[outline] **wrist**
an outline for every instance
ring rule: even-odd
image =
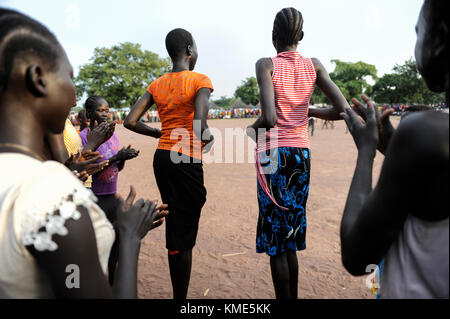
[[[120,243],[128,247],[140,248],[141,242],[141,238],[136,234],[127,234],[125,231],[121,230],[123,231],[119,231],[120,235]]]
[[[358,157],[366,159],[372,160],[375,158],[376,154],[376,147],[364,146],[358,149]]]
[[[87,150],[96,151],[96,149],[102,144],[91,141],[88,141],[83,150],[84,151],[89,151]]]

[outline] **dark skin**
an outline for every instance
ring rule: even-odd
[[[86,128],[89,127],[89,120],[86,115],[86,111],[85,110],[81,110],[78,114],[78,119],[80,123],[80,132]]]
[[[102,123],[107,123],[108,119],[109,110],[109,106],[107,102],[102,99],[94,111],[87,111],[87,116],[90,120],[90,130],[93,131],[96,124],[102,125]],[[139,155],[139,151],[134,149],[129,146],[120,150],[117,154],[112,157],[108,159],[110,165],[115,162],[119,163],[118,167],[119,171],[123,169],[126,161],[134,158]],[[114,128],[116,123],[111,122],[109,125],[109,129]],[[85,149],[90,149],[90,147],[96,147],[94,146],[88,146],[89,142],[88,138],[88,143],[85,147]],[[107,126],[105,126],[105,130],[109,130]]]
[[[275,102],[274,88],[272,80],[273,68],[273,61],[269,58],[261,58],[256,64],[256,75],[260,91],[260,98],[262,114],[255,123],[247,128],[247,134],[256,142],[259,129],[266,130],[272,128],[276,125],[277,121]],[[289,251],[285,253],[270,257],[271,270],[275,293],[277,299],[297,299],[298,295],[298,264],[296,252]],[[309,109],[308,116],[329,120],[338,120],[343,118],[339,114],[350,107],[347,101],[333,81],[330,78],[327,72],[318,59],[312,58],[313,63],[316,71],[316,84],[325,94],[334,107],[323,109]],[[279,42],[275,35],[273,43],[278,54],[282,52],[297,50],[298,44],[290,45],[284,45]],[[299,42],[303,37],[303,31],[302,33]]]
[[[449,164],[449,115],[437,112],[421,112],[409,115],[403,119],[397,129],[390,134],[385,134],[381,128],[387,125],[388,116],[380,126],[379,115],[369,97],[362,96],[366,106],[360,102],[356,103],[359,112],[366,121],[361,122],[354,110],[348,110],[343,115],[358,149],[358,155],[356,167],[346,204],[341,224],[342,261],[345,267],[351,274],[357,276],[367,274],[365,270],[367,265],[379,263],[397,238],[409,214],[426,221],[438,221],[449,217],[449,186],[448,182]],[[417,26],[416,60],[421,73],[429,88],[437,91],[446,89],[448,104],[449,80],[449,67],[448,63],[449,41],[448,29],[434,28],[441,23],[437,15],[423,6]],[[379,138],[383,134],[387,135],[385,158],[377,185],[372,190],[372,169]],[[447,41],[435,41],[440,36]],[[416,169],[421,166],[427,169]]]
[[[58,244],[58,250],[51,252],[39,252],[30,247],[26,247],[34,257],[40,268],[46,274],[56,298],[133,298],[137,296],[137,282],[136,278],[138,254],[141,240],[149,230],[160,225],[163,219],[168,213],[164,205],[157,208],[155,204],[148,201],[140,200],[134,205],[135,192],[133,188],[118,213],[118,222],[121,234],[121,240],[119,268],[115,285],[112,290],[100,266],[97,249],[97,244],[91,220],[88,211],[83,207],[78,207],[81,217],[78,221],[68,220],[65,225],[68,231],[68,236],[53,235],[52,239]],[[43,147],[45,133],[59,134],[63,131],[65,121],[70,109],[75,103],[75,87],[72,81],[73,71],[64,51],[61,47],[60,56],[56,62],[58,66],[54,70],[31,52],[22,55],[14,60],[8,82],[8,89],[0,96],[0,143],[14,143],[30,149],[30,151],[10,148],[0,148],[0,152],[16,152],[44,158]],[[66,285],[67,274],[65,270],[68,264],[76,264],[80,266],[80,289],[68,289]]]
[[[59,134],[46,133],[44,142],[46,158],[57,161],[64,164],[72,171],[79,173],[78,176],[83,182],[87,180],[88,176],[95,174],[103,170],[109,164],[108,160],[97,162],[99,160],[103,157],[97,152],[90,151],[91,149],[96,150],[98,146],[107,141],[111,137],[114,130],[113,124],[103,123],[88,133],[88,143],[80,154],[78,154],[72,157],[69,157],[64,141],[63,133]]]
[[[192,261],[192,248],[173,255],[168,254],[169,267],[173,290],[173,295],[174,299],[186,299],[190,280]],[[208,129],[207,120],[209,105],[209,98],[211,92],[209,88],[200,88],[197,93],[194,108],[194,133],[202,142],[204,154],[211,149],[215,139]],[[136,103],[127,117],[124,122],[125,127],[137,133],[157,138],[161,137],[161,131],[150,127],[139,121],[139,120],[154,103],[152,95],[147,91]],[[177,57],[172,59],[173,65],[172,72],[180,72],[188,70],[193,71],[198,57],[197,47],[194,41],[192,46],[188,45]]]
[[[256,75],[260,91],[260,98],[262,114],[255,122],[247,128],[247,133],[252,139],[256,141],[258,129],[269,129],[274,127],[277,121],[277,117],[275,107],[275,99],[272,79],[273,69],[273,63],[271,58],[261,58],[256,64]],[[318,59],[312,57],[312,61],[316,70],[316,84],[324,93],[330,101],[333,107],[320,109],[310,108],[308,112],[308,117],[313,117],[328,120],[342,120],[340,113],[350,106],[336,85],[331,79],[327,71]],[[297,51],[298,44],[288,46],[284,45],[279,45],[275,39],[274,45],[278,53],[289,51]]]
[[[210,134],[207,123],[207,118],[209,107],[209,98],[211,92],[209,88],[201,88],[197,93],[195,104],[194,120],[200,125],[194,125],[194,132],[204,145],[203,152],[207,152],[212,148],[214,136]],[[147,111],[150,107],[154,105],[154,100],[150,93],[147,91],[135,104],[129,114],[125,119],[124,124],[125,127],[137,133],[157,138],[161,137],[161,131],[158,129],[150,127],[139,120]],[[187,46],[185,52],[179,54],[177,58],[173,60],[173,67],[172,72],[174,73],[188,70],[192,71],[195,67],[198,56],[197,48],[194,40],[193,46]]]

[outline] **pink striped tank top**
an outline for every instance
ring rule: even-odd
[[[311,59],[302,57],[297,51],[285,51],[272,58],[274,68],[272,76],[272,81],[274,86],[275,102],[277,121],[276,125],[264,135],[259,137],[255,153],[258,182],[264,191],[275,205],[281,209],[287,210],[287,208],[278,205],[272,195],[265,178],[258,153],[275,148],[282,147],[310,148],[308,129],[308,110],[311,96],[314,90],[316,79],[316,72],[313,63]]]
[[[310,58],[304,58],[296,51],[287,51],[279,54],[272,59],[274,67],[272,78],[274,87],[276,112],[278,120],[274,128],[267,132],[265,141],[262,135],[258,141],[257,151],[260,152],[279,147],[287,147],[310,148],[308,132],[308,110],[311,96],[314,90],[316,78],[316,72],[313,63]]]

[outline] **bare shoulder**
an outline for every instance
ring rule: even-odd
[[[311,60],[317,72],[318,71],[324,69],[324,68],[322,64],[318,58],[312,57]]]
[[[448,217],[448,197],[449,191],[448,184],[449,160],[449,114],[431,111],[427,111],[410,115],[403,119],[394,134],[387,151],[379,181],[375,192],[383,198],[391,198],[391,194],[396,194],[391,203],[399,211],[414,215],[424,220],[433,221]]]
[[[260,58],[256,63],[255,67],[257,72],[260,71],[272,71],[273,69],[273,63],[271,58],[265,57],[264,58]]]
[[[448,113],[429,111],[412,114],[402,120],[394,136],[398,143],[406,144],[410,150],[416,154],[421,159],[429,158],[447,160],[449,159],[449,117]]]

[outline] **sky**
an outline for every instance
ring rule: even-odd
[[[88,63],[96,47],[109,47],[122,42],[140,43],[144,49],[157,53],[161,57],[168,57],[165,47],[165,37],[170,30],[180,27],[192,32],[200,55],[194,71],[209,75],[214,87],[213,100],[223,96],[231,97],[244,79],[255,75],[255,63],[259,58],[276,56],[276,52],[272,44],[272,28],[276,13],[284,7],[293,7],[301,11],[304,19],[304,37],[297,48],[302,56],[318,58],[330,73],[334,68],[333,59],[351,62],[363,61],[375,65],[379,76],[391,72],[395,64],[401,64],[413,56],[416,37],[414,29],[423,0],[306,0],[296,1],[274,0],[193,0],[189,1],[173,0],[129,0],[123,1],[107,0],[0,0],[0,6],[16,9],[38,20],[54,32],[68,54],[76,75],[81,65]]]

